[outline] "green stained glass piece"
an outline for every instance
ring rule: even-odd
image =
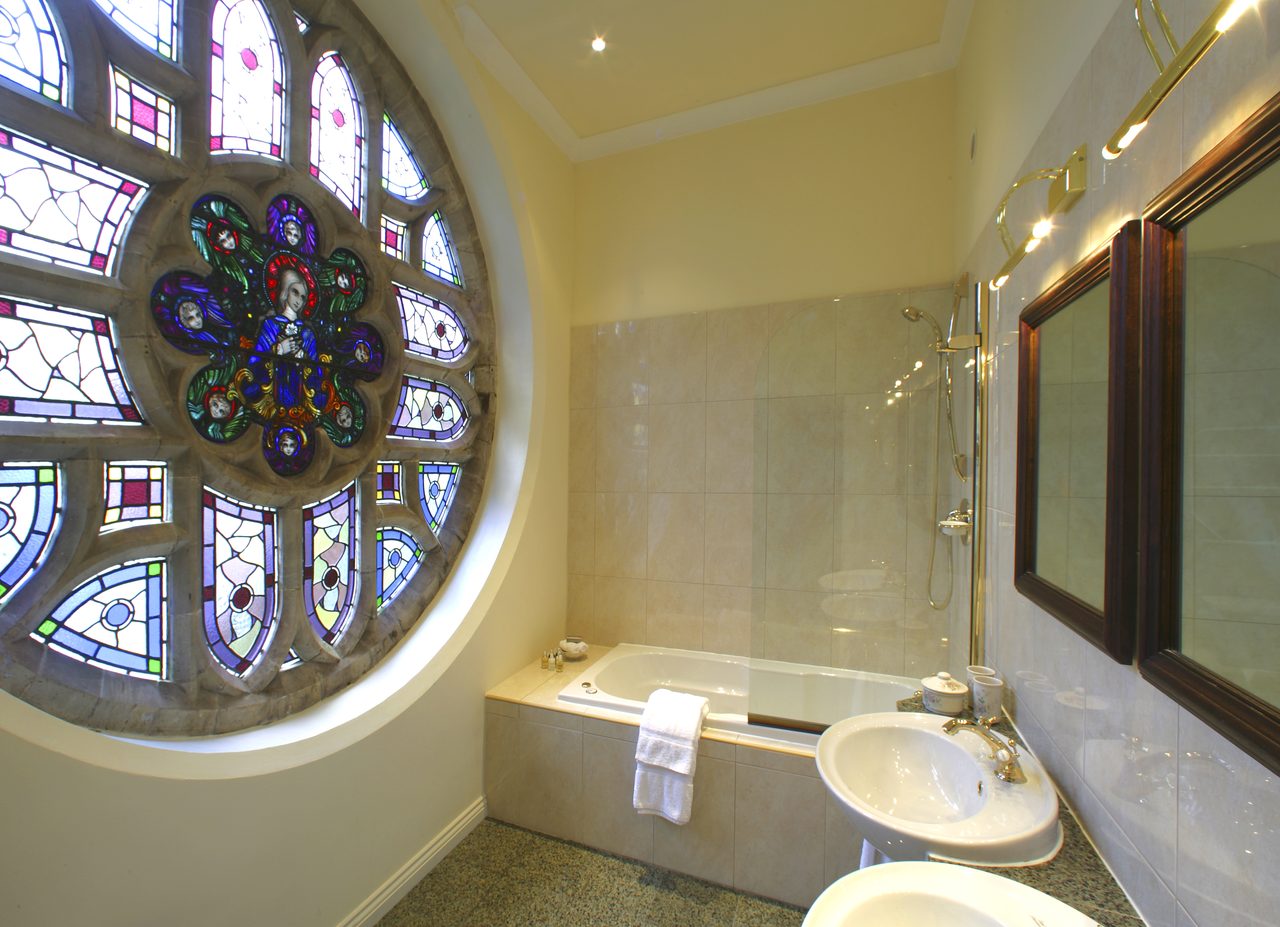
[[[58,625],[52,621],[47,619],[37,628],[37,633],[45,637],[49,637],[57,629]]]
[[[159,575],[161,571],[161,564],[157,562],[148,564],[148,575],[153,575],[151,576]]]
[[[50,483],[54,482],[55,476],[55,471],[51,468],[41,468],[38,477],[40,483]]]
[[[161,664],[159,660],[153,658],[148,660],[148,671],[154,674],[159,674],[161,670]]]

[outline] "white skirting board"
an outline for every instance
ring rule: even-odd
[[[486,800],[481,795],[402,866],[349,915],[339,923],[338,927],[371,927],[404,897],[463,839],[484,820],[486,813]]]

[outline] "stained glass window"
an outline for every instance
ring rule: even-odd
[[[276,594],[276,516],[274,510],[236,501],[205,486],[203,504],[203,617],[206,642],[216,660],[232,674],[242,675],[250,670],[270,643],[278,627],[278,612]]]
[[[296,650],[291,649],[288,654],[285,660],[280,667],[281,672],[289,670],[302,665],[305,661],[297,654]]]
[[[455,497],[461,478],[461,466],[453,463],[437,462],[424,462],[419,464],[419,485],[422,510],[430,528],[434,534],[438,535]]]
[[[390,604],[405,588],[416,572],[425,553],[408,532],[392,527],[383,527],[376,533],[377,593],[376,607],[379,612]]]
[[[328,498],[303,509],[303,597],[308,617],[317,633],[325,642],[333,642],[347,629],[354,614],[359,585],[358,562],[358,509],[356,487],[354,482]]]
[[[89,312],[0,296],[0,419],[9,418],[76,423],[141,424],[141,418],[122,373],[115,348],[113,328],[106,317]]]
[[[431,297],[395,283],[397,304],[401,318],[406,350],[441,361],[453,361],[465,354],[469,341],[466,331],[457,315],[446,305]]]
[[[384,113],[383,124],[383,161],[382,180],[384,188],[396,195],[410,200],[419,198],[429,190],[429,183],[403,136],[389,114]]]
[[[210,149],[215,153],[249,153],[278,158],[282,155],[284,123],[284,66],[276,32],[266,11],[258,0],[217,0],[213,10],[211,56],[211,128]]]
[[[31,634],[32,638],[67,656],[117,673],[163,680],[167,672],[168,629],[165,560],[152,560],[130,563],[112,568],[77,586]]]
[[[377,465],[376,480],[376,501],[380,504],[400,503],[403,499],[401,487],[401,464],[397,461],[379,461]]]
[[[302,16],[295,11],[294,16],[297,28],[300,34],[305,34],[310,27],[310,23]]]
[[[0,76],[61,105],[67,106],[68,68],[62,38],[43,0],[5,0],[0,6]]]
[[[384,214],[381,218],[381,247],[385,253],[398,260],[407,261],[408,257],[408,225]]]
[[[423,269],[433,276],[459,287],[463,286],[459,265],[444,217],[437,210],[427,221],[423,236]]]
[[[0,127],[0,250],[101,274],[112,273],[124,231],[147,190],[146,185],[112,169],[78,157],[24,135]]]
[[[350,74],[338,53],[330,51],[320,58],[312,81],[311,112],[311,174],[337,196],[357,218],[363,216],[364,150],[365,137],[362,112]]]
[[[51,462],[0,464],[0,603],[34,573],[42,563],[60,524],[61,508],[61,491],[58,468]]]
[[[176,59],[177,10],[172,0],[94,0],[95,4],[105,12],[115,24],[140,43],[167,58]]]
[[[168,466],[162,461],[114,461],[104,464],[104,497],[105,505],[102,532],[140,525],[160,523],[168,521],[167,498]]]
[[[468,418],[460,398],[447,384],[405,375],[403,379],[400,399],[389,434],[393,437],[435,441],[449,441],[460,435],[466,427]]]
[[[174,102],[112,65],[111,74],[113,88],[112,101],[112,124],[120,131],[168,153],[173,153],[173,124]]]

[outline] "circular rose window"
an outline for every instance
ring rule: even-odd
[[[94,728],[152,735],[235,731],[288,715],[355,681],[419,620],[430,620],[430,604],[465,540],[480,495],[493,428],[492,323],[483,257],[462,189],[431,115],[386,47],[349,4],[224,0],[203,4],[14,0],[0,9],[0,472],[0,685],[47,712]]]

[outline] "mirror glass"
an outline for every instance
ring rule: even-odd
[[[1280,706],[1280,218],[1280,165],[1276,163],[1199,214],[1185,226],[1182,608],[1179,649],[1187,656],[1271,704]]]
[[[1105,278],[1039,325],[1038,454],[1034,571],[1043,579],[1099,610],[1103,609],[1105,568],[1108,404],[1109,290]]]

